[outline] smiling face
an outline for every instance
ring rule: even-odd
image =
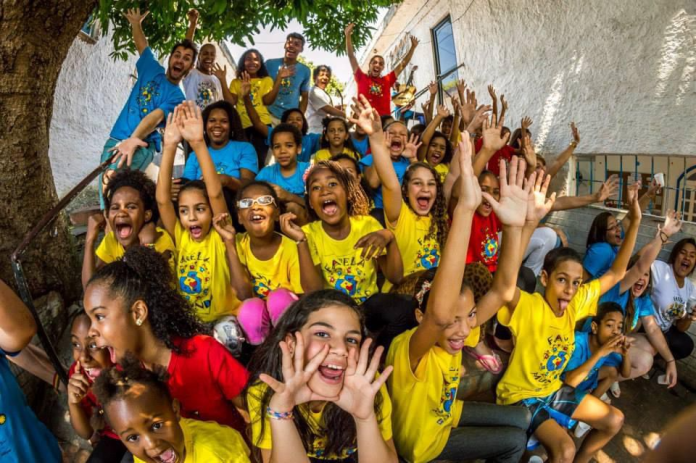
[[[210,113],[207,120],[205,130],[213,148],[219,148],[224,146],[229,142],[230,124],[228,113],[222,109],[213,109]]]
[[[621,231],[621,226],[614,216],[609,216],[607,220],[607,226],[606,239],[605,237],[607,243],[613,246],[620,246],[622,242]]]
[[[383,71],[385,66],[385,60],[380,56],[374,56],[369,63],[369,70],[368,74],[372,77],[379,77]]]
[[[289,113],[285,122],[294,126],[302,133],[303,126],[304,124],[304,120],[302,114],[298,111],[293,111]]]
[[[441,126],[441,130],[443,134],[449,137],[451,134],[452,130],[453,120],[449,118],[442,120]]]
[[[573,260],[565,260],[556,265],[556,267],[549,276],[544,269],[541,274],[541,279],[542,285],[546,288],[545,293],[545,298],[555,315],[560,318],[565,314],[566,309],[582,283],[583,273],[583,269],[582,264]]]
[[[597,336],[597,340],[600,345],[604,345],[613,338],[621,334],[623,329],[624,317],[622,313],[617,311],[613,311],[605,314],[601,321],[598,323],[595,321],[592,322],[592,332]]]
[[[305,345],[304,360],[306,364],[323,349],[325,345],[329,345],[329,354],[319,368],[312,376],[308,382],[308,387],[317,394],[328,397],[338,396],[343,386],[344,373],[348,363],[348,355],[350,350],[359,348],[362,339],[361,326],[359,318],[355,311],[349,307],[337,304],[327,306],[311,313],[300,331],[303,337]],[[293,337],[289,336],[285,338],[292,350],[295,346]]]
[[[437,195],[437,185],[435,177],[430,170],[424,167],[417,167],[411,174],[407,184],[407,193],[409,205],[416,214],[420,216],[427,216],[430,212],[435,202]]]
[[[427,162],[432,166],[435,166],[439,164],[443,161],[446,154],[447,146],[447,142],[445,138],[441,137],[435,137],[431,140],[426,157]]]
[[[198,69],[202,72],[206,74],[211,74],[213,66],[215,62],[216,56],[216,51],[215,47],[211,44],[205,44],[200,50],[198,60]]]
[[[396,122],[389,125],[387,131],[391,136],[391,143],[389,147],[390,153],[392,160],[397,160],[404,150],[405,146],[408,141],[408,131],[406,127],[403,123]]]
[[[139,459],[149,463],[183,463],[186,458],[185,442],[183,432],[179,422],[179,411],[178,404],[157,391],[142,384],[134,384],[123,397],[108,403],[105,410],[111,427],[132,454]]]
[[[152,216],[152,211],[146,211],[139,191],[131,187],[123,186],[113,193],[110,203],[107,217],[110,227],[113,231],[118,242],[126,249],[135,244],[139,244],[139,234],[144,224],[150,220]]]
[[[79,361],[82,371],[93,381],[97,378],[103,369],[112,366],[108,351],[99,347],[93,338],[89,334],[91,323],[90,319],[87,315],[81,314],[76,317],[73,323],[71,331],[71,342],[73,358],[75,362]]]
[[[477,320],[477,312],[474,300],[474,294],[470,288],[465,287],[459,296],[456,309],[454,321],[446,327],[437,340],[437,345],[452,355],[456,355],[461,352],[464,347],[465,342],[469,335],[471,330],[476,326]],[[416,310],[416,318],[419,324],[423,321],[424,315],[420,310]]]
[[[500,186],[497,178],[493,175],[485,175],[480,178],[480,183],[481,191],[490,194],[497,202],[500,198]],[[484,217],[488,217],[493,211],[491,204],[483,198],[481,203],[476,210],[478,214]]]
[[[331,79],[331,73],[328,69],[322,68],[318,73],[315,79],[315,84],[320,88],[325,88],[329,83]]]
[[[677,254],[673,264],[673,269],[676,277],[680,279],[688,277],[692,272],[696,264],[696,248],[692,243],[687,243],[682,248],[678,254]]]
[[[325,139],[331,147],[336,148],[342,148],[345,143],[349,138],[349,134],[345,123],[341,120],[331,120],[326,128]]]
[[[348,220],[347,207],[347,198],[345,190],[334,172],[327,168],[314,168],[311,175],[308,179],[307,187],[309,194],[309,204],[312,209],[317,215],[321,221],[330,225],[340,225],[344,220]]]
[[[643,275],[641,275],[631,288],[632,294],[634,299],[639,297],[643,295],[647,289],[649,284],[651,275],[649,268]]]
[[[279,215],[277,204],[261,205],[257,202],[254,202],[252,207],[244,209],[238,208],[238,217],[240,222],[245,228],[249,235],[260,238],[268,236],[274,233],[274,228]],[[263,196],[271,196],[271,192],[265,187],[258,185],[253,185],[245,189],[243,194],[240,199],[257,199]]]
[[[284,56],[286,60],[296,60],[299,55],[303,50],[303,42],[298,38],[294,38],[292,37],[287,39],[284,48],[285,52]]]
[[[208,201],[203,192],[198,188],[189,188],[180,192],[178,209],[179,215],[179,219],[183,228],[189,231],[194,241],[201,242],[207,236],[210,231],[212,223],[212,210]]]
[[[250,52],[246,54],[244,61],[244,67],[246,71],[250,74],[250,77],[255,77],[261,67],[261,61],[260,56],[254,52]]]
[[[182,46],[178,46],[170,56],[169,61],[167,75],[170,81],[176,84],[178,84],[194,65],[194,50]]]
[[[302,151],[301,145],[297,144],[292,133],[286,132],[273,134],[272,141],[272,149],[274,158],[279,165],[284,168],[291,168],[297,164],[297,157]]]

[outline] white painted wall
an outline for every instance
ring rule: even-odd
[[[546,0],[406,0],[370,46],[385,55],[408,32],[421,40],[412,63],[420,66],[415,77],[418,88],[423,88],[435,74],[431,29],[449,14],[452,20],[458,60],[467,66],[458,72],[476,90],[480,103],[490,101],[485,88],[491,82],[510,102],[508,125],[514,128],[524,114],[535,120],[531,129],[541,153],[559,153],[571,140],[568,124],[575,120],[583,137],[577,153],[678,154],[696,155],[696,3],[692,0],[568,0],[551,2]],[[363,57],[365,69],[371,52]]]

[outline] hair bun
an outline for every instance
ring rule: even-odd
[[[122,260],[125,265],[141,279],[146,282],[154,280],[159,281],[170,281],[172,277],[171,271],[168,263],[164,256],[152,248],[144,246],[133,246],[127,250]]]

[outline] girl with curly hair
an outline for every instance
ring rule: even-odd
[[[91,322],[89,333],[97,347],[107,349],[113,363],[121,362],[129,352],[150,370],[159,365],[166,368],[169,375],[168,386],[172,396],[180,402],[182,416],[221,423],[242,431],[245,423],[235,407],[242,407],[240,394],[247,381],[247,372],[224,346],[211,337],[200,334],[205,331],[189,305],[172,284],[171,272],[165,259],[154,250],[140,246],[127,250],[122,260],[108,264],[97,271],[86,287],[83,303]]]
[[[421,162],[412,163],[406,170],[401,184],[391,161],[387,146],[391,146],[391,135],[382,130],[379,116],[363,95],[357,105],[360,113],[359,119],[351,121],[362,127],[370,137],[375,168],[380,181],[383,194],[384,211],[387,230],[393,232],[403,260],[405,277],[420,270],[427,270],[438,266],[441,249],[444,245],[448,231],[446,203],[439,175],[432,166]],[[408,159],[415,159],[419,144],[415,136],[411,136],[403,151],[402,156]],[[386,293],[391,287],[391,283],[385,282],[383,289]]]

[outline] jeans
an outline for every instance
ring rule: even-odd
[[[530,416],[528,411],[521,407],[504,406],[485,403],[465,402],[458,426],[452,429],[448,441],[437,460],[464,461],[482,459],[492,462],[516,463],[520,460],[526,448],[527,437],[526,432],[529,425]]]

